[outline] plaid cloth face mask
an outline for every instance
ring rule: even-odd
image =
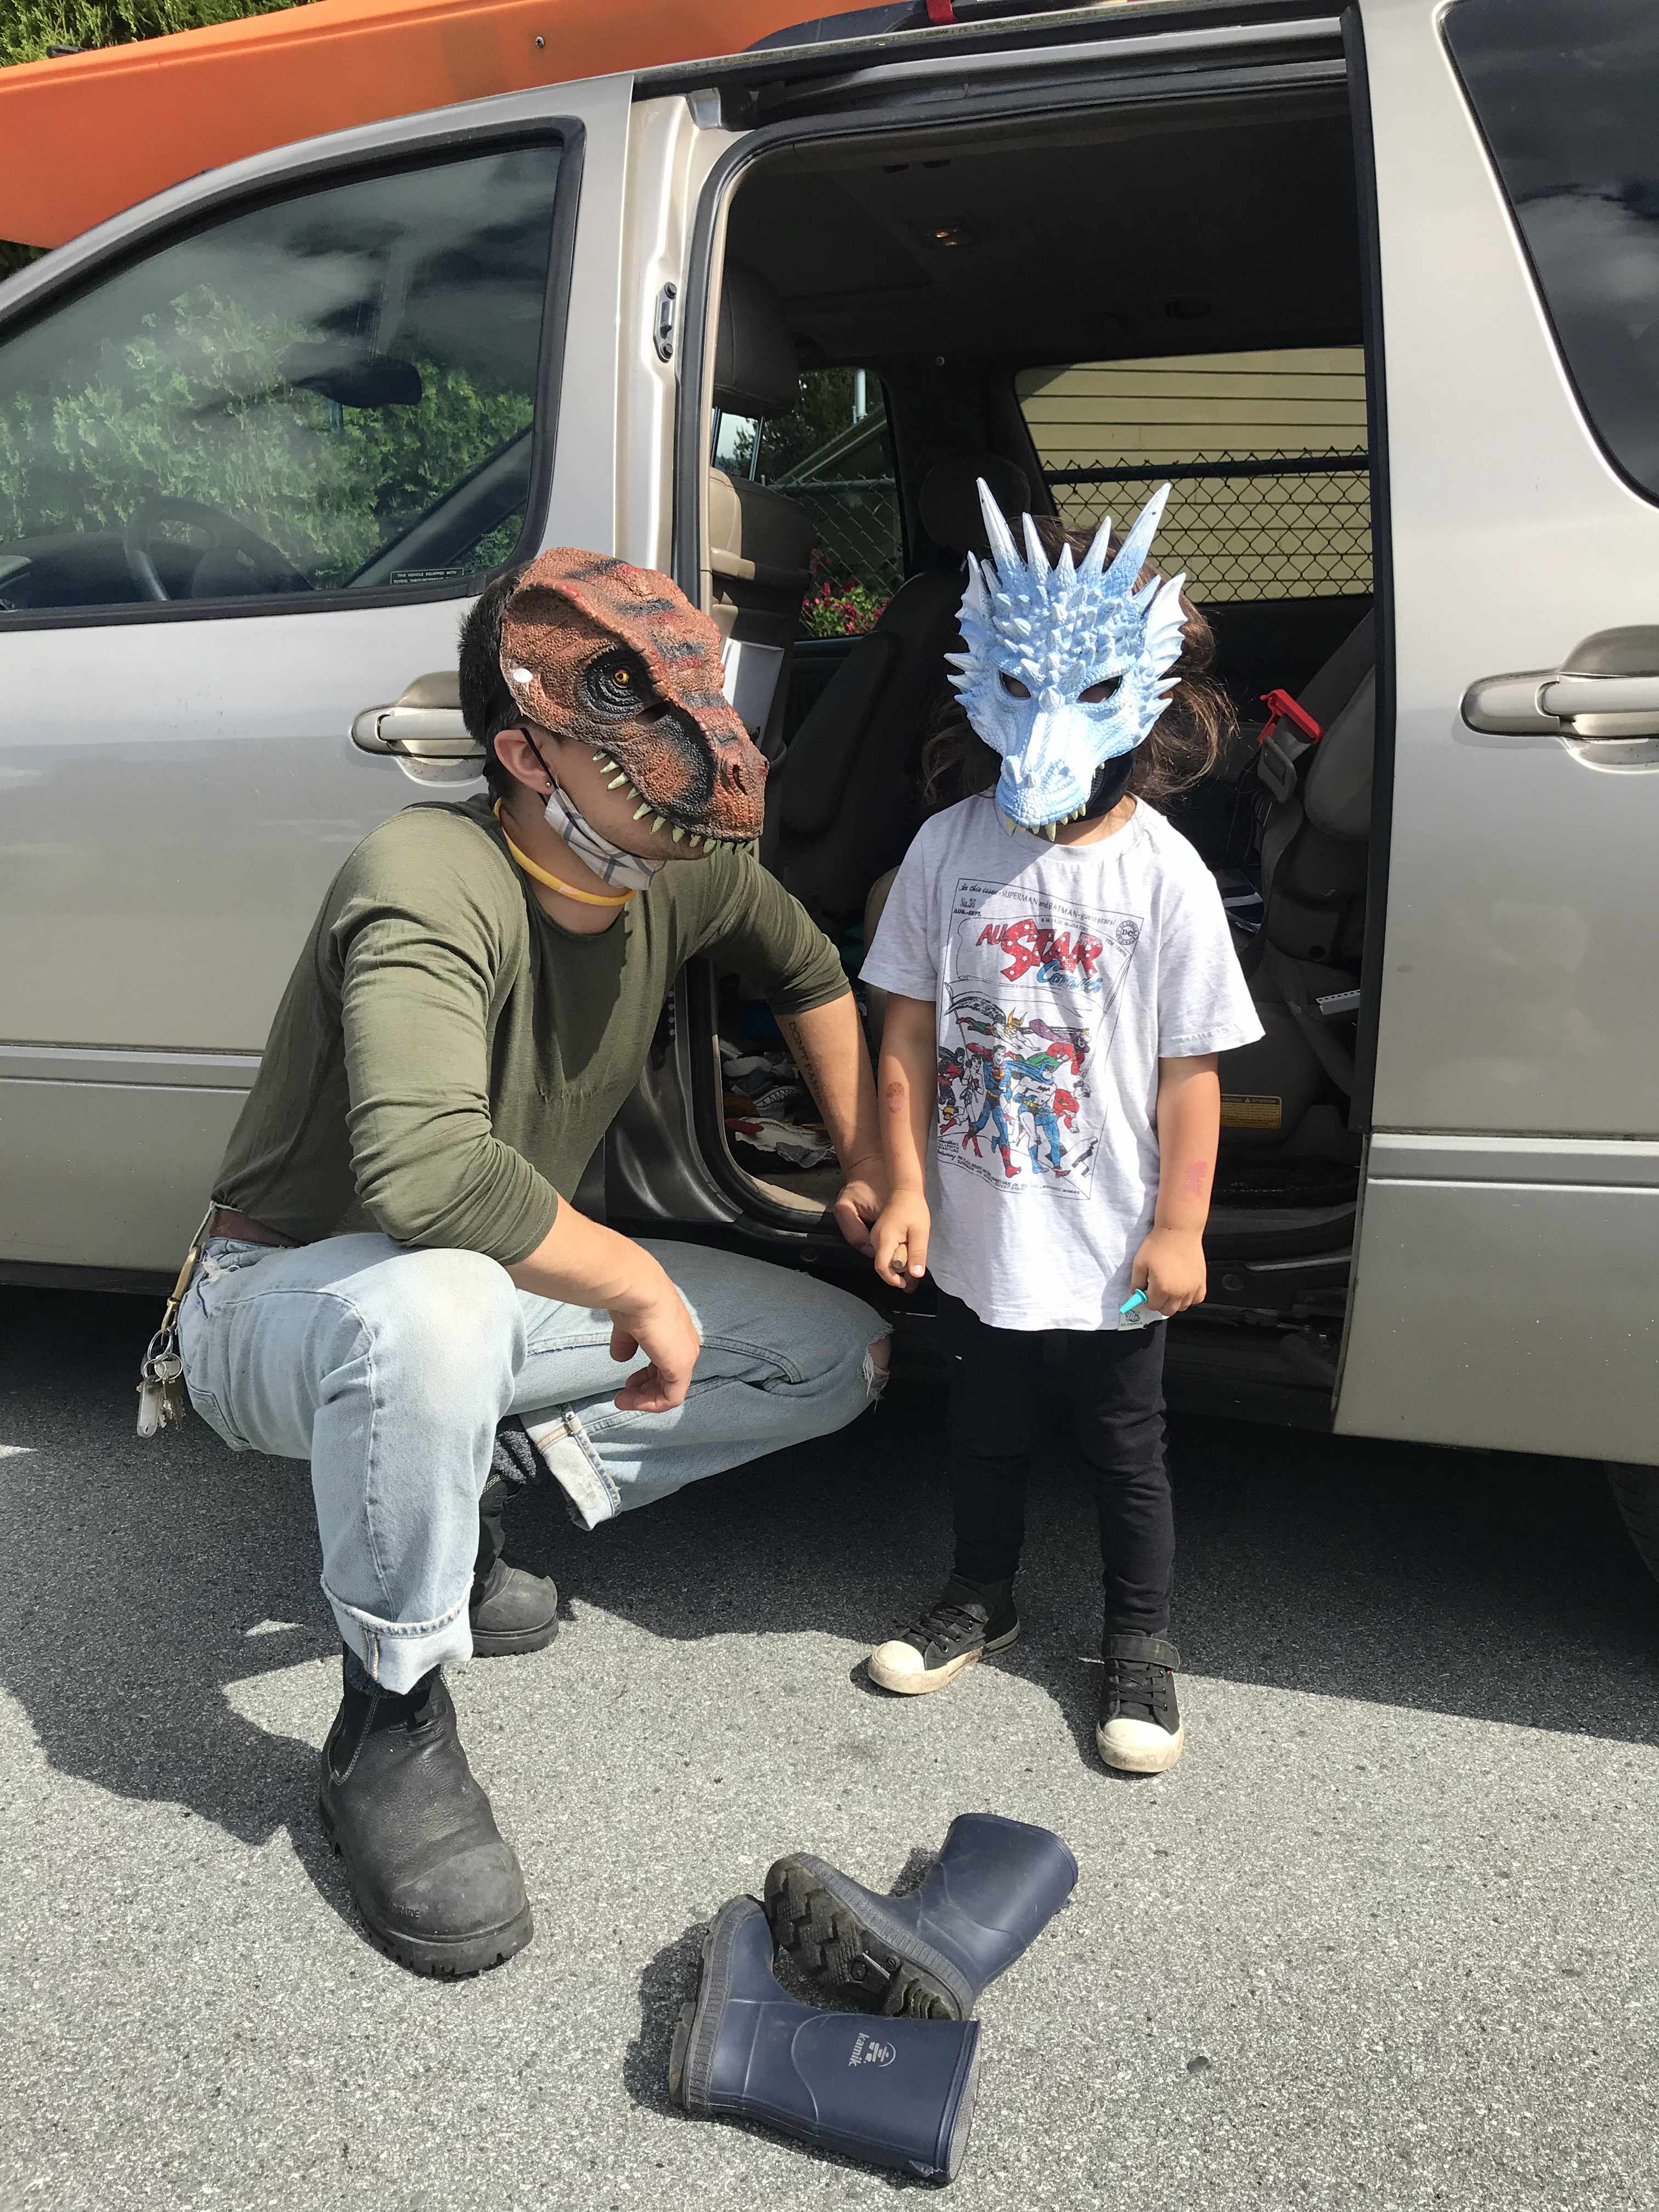
[[[597,832],[575,807],[569,797],[555,782],[547,796],[544,811],[546,821],[576,856],[609,886],[617,890],[645,890],[665,863],[623,850]]]

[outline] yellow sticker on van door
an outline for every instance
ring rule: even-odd
[[[1223,1093],[1221,1102],[1221,1126],[1225,1128],[1280,1130],[1283,1121],[1283,1097],[1273,1095]]]

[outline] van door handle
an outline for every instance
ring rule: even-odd
[[[1559,673],[1550,669],[1507,673],[1480,680],[1467,690],[1461,704],[1462,719],[1470,729],[1492,735],[1562,735],[1561,724],[1557,717],[1543,713],[1539,704],[1540,691]]]
[[[1634,626],[1595,634],[1578,645],[1559,668],[1510,673],[1485,679],[1469,687],[1462,702],[1462,719],[1472,729],[1496,735],[1556,735],[1574,752],[1600,766],[1635,768],[1659,765],[1659,626]]]
[[[1542,684],[1538,696],[1538,706],[1546,714],[1557,717],[1583,740],[1659,734],[1659,672],[1644,676],[1583,673],[1565,670]]]
[[[362,709],[351,723],[351,740],[361,749],[370,753],[431,762],[457,762],[483,757],[483,749],[468,732],[459,708],[458,675],[453,669],[417,677],[394,703]]]

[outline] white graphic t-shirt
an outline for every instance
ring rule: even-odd
[[[1158,1060],[1223,1052],[1262,1036],[1214,880],[1192,845],[1143,801],[1124,828],[1107,839],[1072,848],[1005,828],[988,793],[947,809],[922,826],[899,870],[861,973],[866,983],[937,1005],[938,1104],[927,1191],[933,1214],[929,1273],[988,1324],[1018,1330],[1115,1328],[1138,1247],[1152,1225],[1159,1181],[1156,1117]]]

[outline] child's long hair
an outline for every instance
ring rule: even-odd
[[[1236,714],[1225,691],[1208,676],[1216,647],[1206,617],[1182,594],[1184,624],[1182,649],[1175,668],[1179,680],[1159,720],[1135,751],[1129,793],[1159,805],[1203,780],[1214,768],[1236,725]],[[922,752],[923,797],[934,811],[994,787],[1002,759],[976,735],[953,691],[946,691],[934,729]],[[1051,563],[1066,544],[1079,562],[1091,544],[1092,530],[1069,530],[1054,517],[1035,518],[1038,536]],[[1155,572],[1149,563],[1137,580],[1144,584]],[[1114,532],[1108,559],[1115,554],[1118,540]]]

